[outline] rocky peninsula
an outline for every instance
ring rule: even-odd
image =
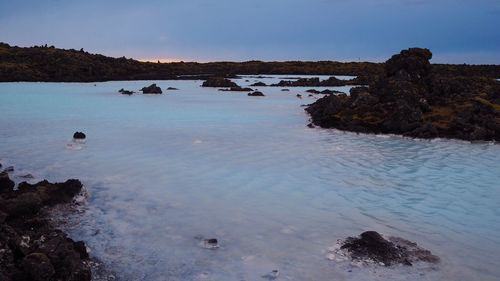
[[[364,133],[398,134],[410,137],[423,138],[453,138],[472,141],[477,140],[500,141],[500,82],[494,79],[480,76],[467,76],[444,74],[428,62],[432,57],[432,53],[427,49],[411,48],[393,56],[385,64],[385,72],[366,87],[358,87],[351,89],[350,95],[343,94],[326,96],[309,105],[305,110],[311,115],[312,123],[324,128],[336,128],[342,130]]]
[[[0,173],[0,281],[16,281],[20,280],[35,281],[63,280],[72,281],[91,281],[91,272],[89,264],[89,257],[84,242],[80,241],[75,242],[64,233],[56,228],[50,223],[47,213],[48,208],[60,204],[70,203],[76,195],[82,191],[82,185],[79,180],[71,179],[61,183],[51,183],[45,180],[34,184],[23,182],[14,189],[15,184],[9,177],[6,171]]]

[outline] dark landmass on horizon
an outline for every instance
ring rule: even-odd
[[[236,62],[210,62],[206,63],[188,62],[156,63],[139,61],[125,57],[114,58],[96,54],[91,54],[83,50],[61,49],[46,45],[42,46],[24,47],[11,46],[5,43],[0,43],[0,82],[16,82],[20,81],[33,82],[90,82],[132,80],[140,80],[205,79],[211,76],[219,76],[228,77],[236,75],[280,74],[301,75],[341,75],[358,76],[362,79],[378,76],[384,74],[384,63],[363,62],[307,61],[268,62],[258,61]],[[479,76],[495,78],[500,78],[500,65],[481,65],[433,64],[434,71],[441,73],[442,75]]]

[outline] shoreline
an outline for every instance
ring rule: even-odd
[[[0,173],[0,275],[1,281],[18,280],[60,280],[91,281],[91,273],[90,257],[84,241],[75,241],[50,221],[50,210],[59,205],[75,204],[74,198],[82,193],[83,185],[79,180],[73,179],[58,183],[51,183],[45,180],[32,184],[22,182],[14,189],[15,183],[11,180],[8,172],[4,171]]]

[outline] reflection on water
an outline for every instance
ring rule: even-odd
[[[122,280],[267,280],[262,278],[279,269],[278,280],[495,280],[500,274],[500,260],[497,253],[500,248],[500,189],[500,146],[488,143],[471,143],[449,140],[422,141],[390,136],[361,135],[337,131],[307,128],[308,117],[300,106],[314,101],[317,97],[295,98],[296,94],[309,88],[290,88],[291,92],[283,92],[278,88],[258,87],[267,97],[249,97],[244,93],[230,93],[199,87],[200,81],[153,81],[163,88],[170,86],[181,89],[160,95],[144,95],[122,96],[116,92],[120,87],[136,91],[152,81],[136,81],[89,84],[39,83],[0,83],[0,159],[4,165],[14,164],[18,175],[32,173],[36,179],[63,180],[71,177],[82,179],[90,195],[83,212],[72,215],[67,226],[73,237],[87,241],[93,255],[99,259]],[[423,264],[410,268],[359,268],[325,259],[329,249],[339,238],[358,234],[367,229],[413,240],[442,258],[437,267]],[[75,130],[87,133],[87,141],[77,149],[67,147]],[[245,87],[257,80],[270,84],[283,78],[260,78],[246,77],[236,82]],[[217,250],[200,247],[200,239],[217,238],[220,246]]]

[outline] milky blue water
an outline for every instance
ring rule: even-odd
[[[130,82],[86,83],[0,83],[0,163],[15,166],[14,178],[30,172],[36,177],[33,181],[46,178],[54,182],[78,177],[85,185],[89,195],[82,211],[66,217],[66,228],[73,238],[85,240],[94,256],[119,280],[266,280],[261,277],[274,269],[281,271],[277,280],[499,280],[500,274],[500,146],[490,143],[470,143],[452,140],[415,140],[392,136],[376,136],[307,128],[308,118],[300,105],[313,102],[317,97],[308,97],[303,88],[291,88],[291,92],[282,92],[280,88],[261,88],[266,97],[249,97],[244,93],[219,92],[215,89],[200,88],[201,81],[136,81]],[[413,267],[359,267],[328,260],[326,251],[338,240],[367,230],[372,230],[409,239],[430,250],[442,259],[438,265],[418,264]],[[122,96],[116,92],[121,88],[135,90],[154,82],[163,88],[176,86],[180,91],[167,91],[162,95],[144,95]],[[215,251],[200,247],[200,237],[219,239],[221,247]],[[243,86],[259,81],[270,83],[282,79],[247,77],[236,81]],[[71,135],[78,130],[87,133],[88,139],[84,144],[72,144]]]

